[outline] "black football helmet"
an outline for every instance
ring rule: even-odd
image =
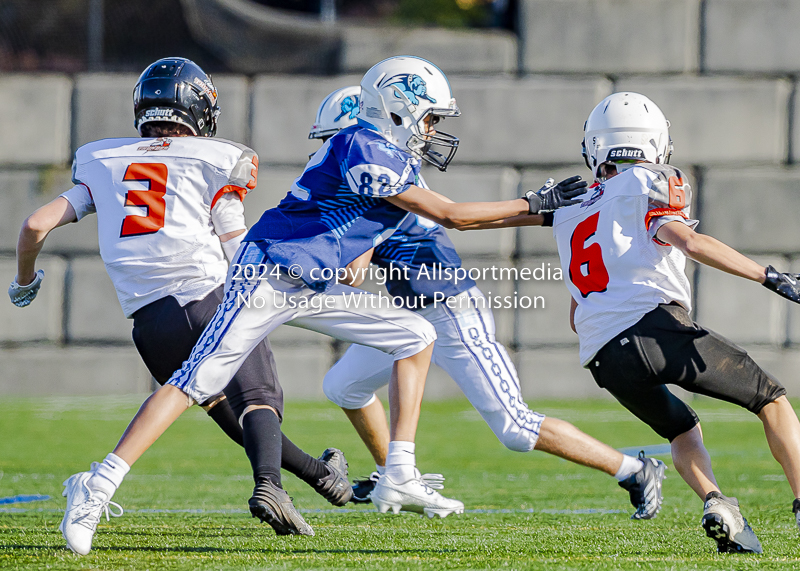
[[[137,81],[133,93],[135,120],[135,126],[141,135],[141,126],[145,123],[154,121],[180,123],[190,128],[195,136],[211,137],[215,135],[217,119],[220,112],[217,102],[217,92],[210,77],[196,63],[184,58],[172,57],[158,60],[146,68]]]

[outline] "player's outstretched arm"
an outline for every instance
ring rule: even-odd
[[[71,204],[64,197],[59,197],[36,211],[24,221],[19,237],[17,247],[17,258],[18,272],[8,291],[12,303],[20,307],[24,307],[30,304],[35,298],[41,285],[44,274],[43,270],[36,271],[35,265],[37,257],[43,246],[46,236],[55,228],[77,220],[75,211]]]
[[[766,268],[716,239],[710,236],[698,233],[684,223],[677,221],[665,223],[657,232],[658,239],[679,249],[688,257],[698,262],[718,269],[727,273],[755,281],[763,284],[766,278]]]
[[[529,214],[525,214],[496,221],[459,226],[461,227],[455,228],[460,231],[470,230],[502,228],[516,226],[538,226],[543,225],[545,216],[537,214],[533,215]],[[447,203],[456,204],[451,199],[434,191],[428,189],[429,192]]]
[[[764,267],[721,242],[709,236],[697,233],[686,225],[678,221],[667,223],[658,230],[657,235],[658,239],[677,247],[689,257],[699,262],[732,274],[758,282],[779,295],[796,303],[800,303],[800,275],[779,272],[771,266]]]
[[[425,216],[447,227],[462,230],[490,229],[523,226],[542,226],[545,221],[544,213],[549,213],[559,208],[581,202],[576,198],[585,193],[587,184],[580,176],[573,176],[555,185],[553,179],[549,179],[545,185],[537,191],[528,191],[524,200],[527,204],[527,211],[518,214],[496,218],[494,213],[499,211],[498,206],[519,201],[457,203],[433,191],[414,187],[400,195],[386,199],[400,207]],[[394,201],[405,196],[412,190],[416,191],[408,198],[407,207]],[[424,212],[413,208],[429,209],[433,212]],[[419,194],[416,189],[424,192]],[[437,220],[436,216],[444,217]]]
[[[68,200],[63,197],[59,197],[38,209],[24,221],[20,233],[17,246],[17,284],[22,285],[30,284],[35,278],[35,263],[47,236],[53,229],[76,221],[77,217],[74,209]]]
[[[513,217],[528,213],[529,207],[527,200],[521,199],[493,202],[471,202],[457,203],[445,200],[439,195],[421,187],[411,185],[406,191],[394,196],[386,197],[386,200],[403,209],[425,217],[447,228],[459,228],[480,223],[491,222]]]

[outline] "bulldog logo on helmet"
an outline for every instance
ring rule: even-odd
[[[380,86],[382,87],[394,85],[398,87],[402,93],[406,96],[413,105],[419,105],[419,98],[423,98],[432,103],[436,103],[436,100],[427,94],[427,86],[425,81],[419,75],[413,74],[402,74],[391,77]],[[395,96],[399,98],[399,94],[395,93]]]
[[[338,122],[341,118],[348,114],[349,114],[348,119],[355,119],[359,111],[359,102],[358,97],[354,96],[349,96],[342,100],[340,108],[341,112],[334,120],[334,122]]]

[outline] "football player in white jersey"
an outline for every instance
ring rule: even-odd
[[[138,350],[154,378],[163,385],[186,359],[220,302],[229,259],[235,252],[246,231],[242,198],[256,186],[258,162],[255,152],[240,144],[213,138],[219,111],[216,91],[210,78],[195,63],[178,57],[156,61],[143,72],[134,89],[135,125],[144,139],[105,139],[78,148],[73,166],[74,187],[30,216],[23,226],[18,247],[18,275],[9,290],[13,303],[25,307],[36,297],[44,272],[35,272],[35,260],[50,230],[96,212],[101,254],[126,316],[134,320],[133,337]],[[278,533],[312,533],[280,486],[280,466],[292,472],[337,506],[349,500],[346,461],[337,449],[327,449],[320,461],[307,455],[280,433],[283,400],[269,343],[265,339],[241,366],[224,393],[215,394],[201,403],[231,438],[243,446],[253,466],[256,488],[250,502],[252,514],[271,524]],[[92,534],[110,499],[109,480],[117,475],[108,465],[125,468],[124,462],[112,453],[102,464],[65,482],[69,505],[61,528],[71,550],[84,554],[90,550]],[[87,510],[70,509],[81,498]]]
[[[620,453],[586,435],[569,423],[531,411],[522,399],[517,372],[505,348],[495,340],[494,316],[481,291],[472,280],[430,279],[422,267],[461,268],[461,261],[443,227],[425,218],[410,212],[391,237],[372,250],[371,261],[388,272],[387,287],[390,294],[433,324],[437,333],[431,360],[445,369],[505,446],[516,451],[543,450],[585,465],[606,470],[629,492],[636,511],[634,519],[650,519],[658,513],[661,503],[661,482],[665,468],[662,462],[649,458],[641,460]],[[390,437],[383,406],[374,391],[390,383],[392,357],[368,346],[353,344],[325,376],[323,387],[328,398],[343,409],[376,461],[376,471],[367,479],[354,482],[354,503],[369,502],[372,491],[384,471]],[[324,142],[340,130],[355,124],[360,85],[335,90],[322,101],[308,137]],[[427,474],[422,477],[430,486],[442,486],[443,475]],[[354,269],[350,274],[362,280],[365,274]],[[452,308],[442,302],[444,298],[452,301]],[[428,188],[421,176],[418,184]],[[559,184],[568,186],[572,178]]]
[[[716,540],[720,552],[762,552],[761,544],[741,514],[737,500],[723,495],[716,481],[696,413],[668,390],[671,383],[688,391],[735,403],[754,413],[762,421],[771,452],[783,469],[796,499],[800,496],[800,423],[785,395],[785,389],[734,343],[692,321],[690,283],[685,273],[686,258],[762,284],[791,301],[800,302],[797,275],[780,273],[770,266],[765,267],[713,238],[695,231],[698,221],[691,218],[691,187],[685,172],[668,164],[672,149],[667,120],[654,102],[639,94],[623,92],[610,95],[595,107],[585,125],[584,156],[595,177],[592,195],[579,204],[554,212],[554,232],[566,281],[573,298],[571,321],[580,339],[580,363],[589,368],[598,385],[608,390],[619,402],[670,442],[676,470],[705,503],[702,524],[708,536]],[[794,499],[793,512],[800,511],[800,500]]]

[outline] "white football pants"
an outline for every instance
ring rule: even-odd
[[[337,285],[324,294],[307,288],[302,281],[282,274],[280,278],[258,269],[258,264],[265,264],[263,253],[255,244],[246,242],[241,245],[229,272],[224,299],[181,369],[175,372],[167,383],[179,388],[198,403],[222,391],[256,345],[278,326],[284,324],[316,331],[344,341],[366,345],[388,359],[390,369],[394,361],[412,356],[422,351],[436,339],[434,327],[422,317],[409,310],[390,307],[384,302],[380,308],[375,295],[348,286]],[[253,271],[237,271],[236,266],[257,268]],[[354,298],[359,298],[359,305],[355,306]],[[262,277],[246,278],[261,273]]]
[[[435,328],[437,336],[433,351],[432,362],[443,368],[458,385],[501,442],[510,450],[526,452],[534,449],[544,416],[530,410],[522,398],[517,373],[504,347],[495,341],[495,326],[493,316],[482,293],[476,286],[452,299],[456,302],[456,309],[450,309],[441,303],[415,312],[426,318]],[[370,404],[375,397],[374,391],[390,382],[393,358],[372,348],[353,344],[325,376],[323,387],[325,394],[333,402],[344,409],[359,409]]]

